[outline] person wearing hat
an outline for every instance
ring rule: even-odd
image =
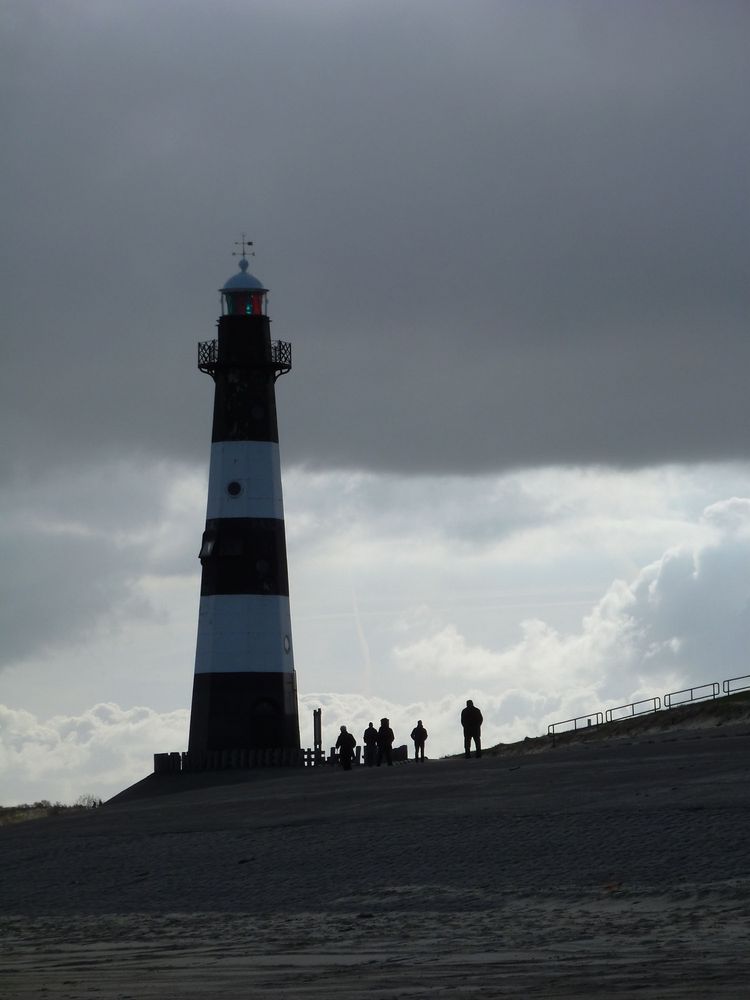
[[[356,745],[356,741],[354,736],[348,732],[346,726],[340,726],[340,733],[336,743],[336,747],[339,751],[339,760],[343,769],[350,770],[352,766],[352,761],[355,751]]]

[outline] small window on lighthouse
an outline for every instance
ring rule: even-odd
[[[215,533],[206,531],[203,536],[199,557],[202,560],[210,557],[213,551],[215,543]]]

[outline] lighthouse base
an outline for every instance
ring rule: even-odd
[[[189,753],[228,750],[299,749],[300,744],[297,708],[296,675],[292,672],[197,673],[194,678],[189,740]]]

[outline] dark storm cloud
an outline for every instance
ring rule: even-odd
[[[156,612],[138,584],[150,575],[164,579],[195,574],[197,562],[192,510],[183,503],[170,503],[169,483],[184,474],[184,468],[150,465],[146,474],[140,476],[126,463],[109,463],[77,470],[77,476],[44,475],[38,469],[10,486],[0,486],[0,561],[4,570],[0,575],[0,668],[29,656],[97,634],[102,628],[115,635],[124,622],[153,619]]]
[[[1,297],[7,353],[2,367],[3,443],[8,467],[43,468],[136,451],[206,462],[212,387],[194,368],[195,341],[213,336],[218,286],[234,270],[228,252],[244,228],[258,241],[254,269],[270,287],[274,336],[294,342],[295,371],[278,386],[286,461],[419,472],[482,471],[550,462],[636,464],[747,456],[748,286],[748,8],[735,3],[278,3],[45,4],[15,0],[1,13],[5,218]]]

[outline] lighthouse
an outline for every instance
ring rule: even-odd
[[[212,377],[215,387],[206,521],[199,556],[202,568],[198,628],[189,738],[189,754],[226,750],[299,749],[299,728],[293,652],[275,393],[275,380],[291,369],[291,344],[271,340],[266,287],[248,271],[247,249],[253,245],[242,238],[239,271],[220,288],[221,310],[216,339],[198,344],[198,369]]]

